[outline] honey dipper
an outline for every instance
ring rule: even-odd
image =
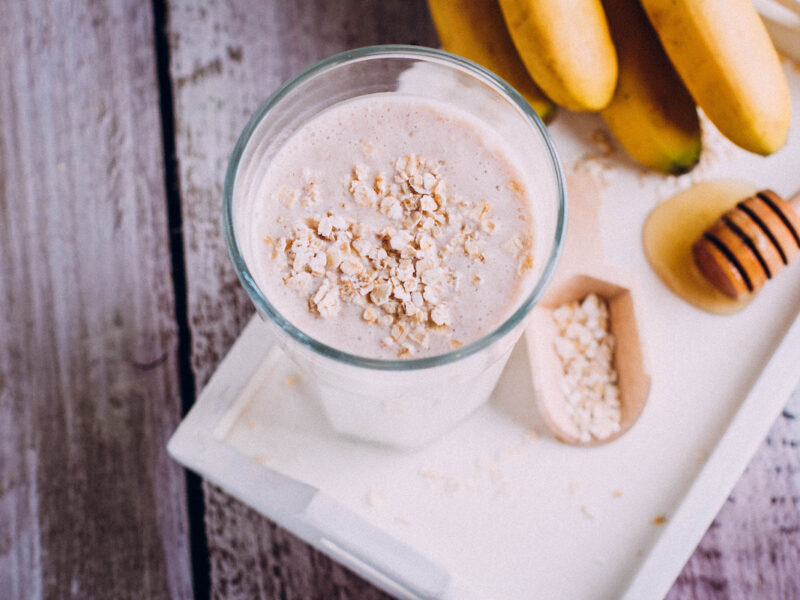
[[[787,201],[771,190],[763,190],[751,197],[744,199],[714,222],[693,245],[692,250],[695,262],[703,275],[717,289],[728,296],[737,299],[759,290],[765,282],[773,277],[800,253],[800,192]]]

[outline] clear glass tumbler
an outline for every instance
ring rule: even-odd
[[[564,234],[566,218],[566,200],[563,173],[546,128],[527,102],[504,81],[472,62],[438,50],[407,46],[376,46],[341,53],[316,64],[282,86],[257,109],[242,133],[231,156],[224,187],[223,214],[226,241],[236,272],[260,315],[270,326],[286,353],[296,362],[334,428],[342,434],[404,448],[422,446],[455,425],[488,399],[524,326],[526,317],[542,294],[554,270]],[[507,318],[489,334],[457,350],[430,357],[406,360],[385,360],[345,353],[319,342],[295,327],[273,307],[266,292],[259,288],[248,267],[259,248],[252,247],[249,231],[255,194],[247,194],[264,174],[271,159],[291,135],[316,115],[339,102],[371,94],[394,92],[449,102],[493,127],[508,143],[521,167],[537,174],[530,194],[535,222],[534,271]]]

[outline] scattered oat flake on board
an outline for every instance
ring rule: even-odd
[[[366,499],[367,504],[372,507],[378,507],[386,504],[387,500],[386,496],[380,491],[372,489],[367,492]]]
[[[443,472],[431,467],[426,467],[419,470],[418,475],[434,484],[440,485],[446,493],[451,494],[461,491],[467,487],[464,481],[452,475]]]
[[[653,519],[652,523],[654,526],[658,526],[662,525],[666,523],[667,519],[664,515],[660,515]]]
[[[604,129],[597,128],[591,134],[591,142],[601,153],[604,157],[611,156],[615,151],[614,145],[610,133]]]
[[[288,387],[293,387],[297,385],[299,377],[299,375],[290,375],[292,376],[287,376],[284,381],[285,386]]]
[[[614,498],[618,498],[622,497],[623,493],[622,490],[616,490],[612,493],[612,497]]]
[[[506,483],[502,483],[494,493],[494,497],[504,497],[509,495],[509,491],[508,486]]]

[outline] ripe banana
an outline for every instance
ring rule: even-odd
[[[733,142],[752,152],[767,155],[783,146],[787,137],[791,116],[789,88],[777,54],[762,22],[749,0],[641,0],[642,5],[659,36],[666,52],[697,103],[721,132]]]
[[[602,0],[618,55],[619,69],[617,88],[611,101],[601,114],[608,126],[628,153],[645,166],[672,174],[687,172],[698,162],[702,146],[700,126],[695,103],[668,59],[638,0]]]
[[[513,41],[524,63],[534,80],[553,101],[569,109],[579,111],[597,111],[605,107],[612,98],[617,78],[617,59],[600,0],[500,0],[500,4]]]
[[[444,50],[464,57],[477,63],[494,72],[518,91],[531,105],[544,122],[549,122],[554,117],[556,110],[555,104],[547,98],[530,77],[516,51],[506,28],[497,0],[428,0],[430,11]]]

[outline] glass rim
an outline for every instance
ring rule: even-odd
[[[562,249],[566,226],[567,204],[565,177],[556,150],[545,125],[527,101],[511,86],[492,72],[469,60],[438,49],[406,45],[378,45],[349,50],[329,57],[307,68],[283,84],[256,109],[237,140],[228,164],[223,191],[223,228],[228,251],[239,279],[256,307],[294,340],[321,355],[351,365],[375,370],[403,371],[423,369],[444,365],[463,359],[484,349],[503,337],[521,323],[539,300],[551,279]],[[456,350],[427,357],[407,359],[387,359],[371,358],[345,352],[316,340],[296,327],[272,306],[256,283],[241,253],[234,228],[233,207],[233,191],[240,161],[254,132],[263,119],[292,89],[316,76],[345,64],[382,57],[399,58],[426,59],[456,67],[473,75],[515,104],[539,133],[545,143],[556,180],[558,201],[555,232],[546,265],[530,293],[513,313],[490,332]]]

